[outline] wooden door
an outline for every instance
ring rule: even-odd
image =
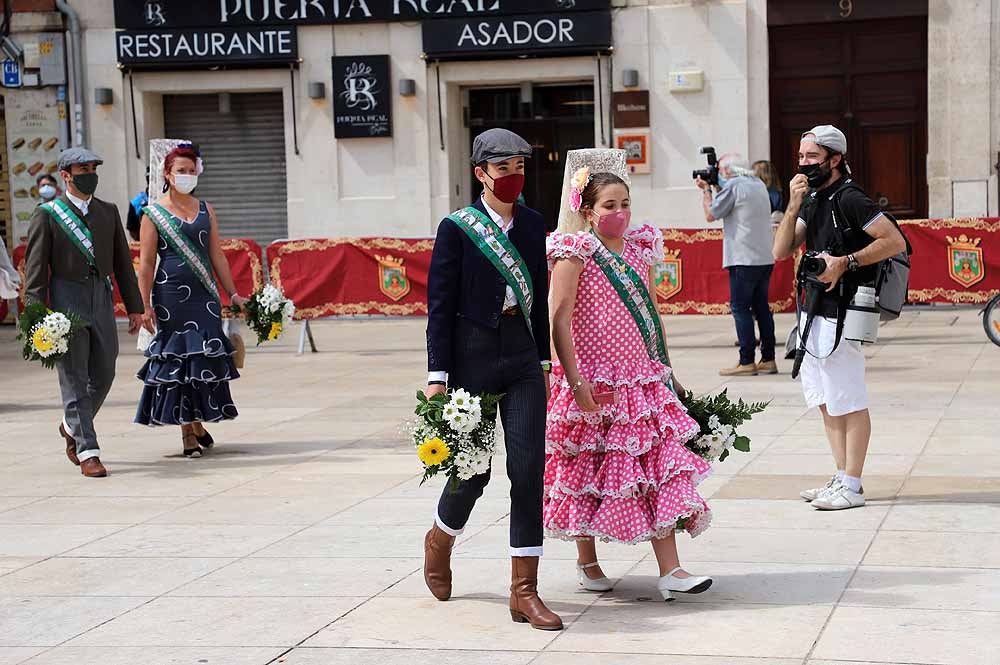
[[[882,207],[900,218],[921,218],[927,215],[926,155],[927,151],[927,20],[925,16],[835,23],[771,26],[769,30],[770,52],[770,93],[772,158],[786,183],[796,171],[799,134],[817,124],[833,124],[844,131],[848,140],[848,160],[855,178]]]

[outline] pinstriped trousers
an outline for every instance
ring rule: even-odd
[[[94,421],[111,388],[115,375],[119,344],[115,320],[112,286],[104,279],[91,274],[81,283],[53,277],[50,284],[51,307],[58,311],[72,311],[81,317],[86,325],[71,338],[67,354],[57,364],[58,375],[64,410],[64,423],[68,432],[76,441],[78,459],[82,461],[99,456],[100,452]]]
[[[454,368],[449,377],[450,388],[463,388],[474,394],[479,393],[504,394],[498,410],[503,428],[507,455],[507,473],[511,483],[510,548],[511,556],[541,556],[543,537],[542,517],[546,414],[547,406],[544,379],[536,346],[521,315],[502,316],[497,330],[484,327],[461,317],[457,323]],[[438,502],[437,523],[446,532],[456,536],[463,530],[475,505],[490,480],[489,471],[461,483],[455,492],[446,485]]]

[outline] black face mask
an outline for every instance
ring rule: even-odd
[[[799,165],[798,169],[798,173],[805,175],[807,178],[809,186],[815,189],[823,185],[829,178],[833,168],[823,169],[823,164],[828,163],[826,162],[815,164]]]
[[[91,196],[96,191],[98,184],[98,174],[96,173],[75,174],[72,179],[74,185],[80,192],[86,196]]]

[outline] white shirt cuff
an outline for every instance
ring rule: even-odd
[[[434,372],[430,372],[428,375],[428,383],[438,381],[443,382],[447,382],[447,372],[439,371]]]

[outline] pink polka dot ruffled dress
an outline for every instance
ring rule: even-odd
[[[600,241],[588,231],[576,234],[551,234],[546,245],[550,266],[560,259],[575,258],[584,261],[571,328],[579,372],[595,387],[614,387],[618,394],[618,404],[602,405],[597,413],[585,413],[578,407],[560,363],[554,363],[546,432],[544,525],[549,536],[568,540],[591,537],[613,542],[636,543],[669,535],[676,527],[696,536],[709,525],[711,514],[707,504],[694,488],[711,470],[710,464],[687,449],[683,443],[698,435],[699,428],[666,384],[671,368],[649,358],[639,329],[612,285],[592,257]],[[646,225],[628,231],[622,257],[646,280],[651,266],[662,260],[662,236],[656,228]]]

